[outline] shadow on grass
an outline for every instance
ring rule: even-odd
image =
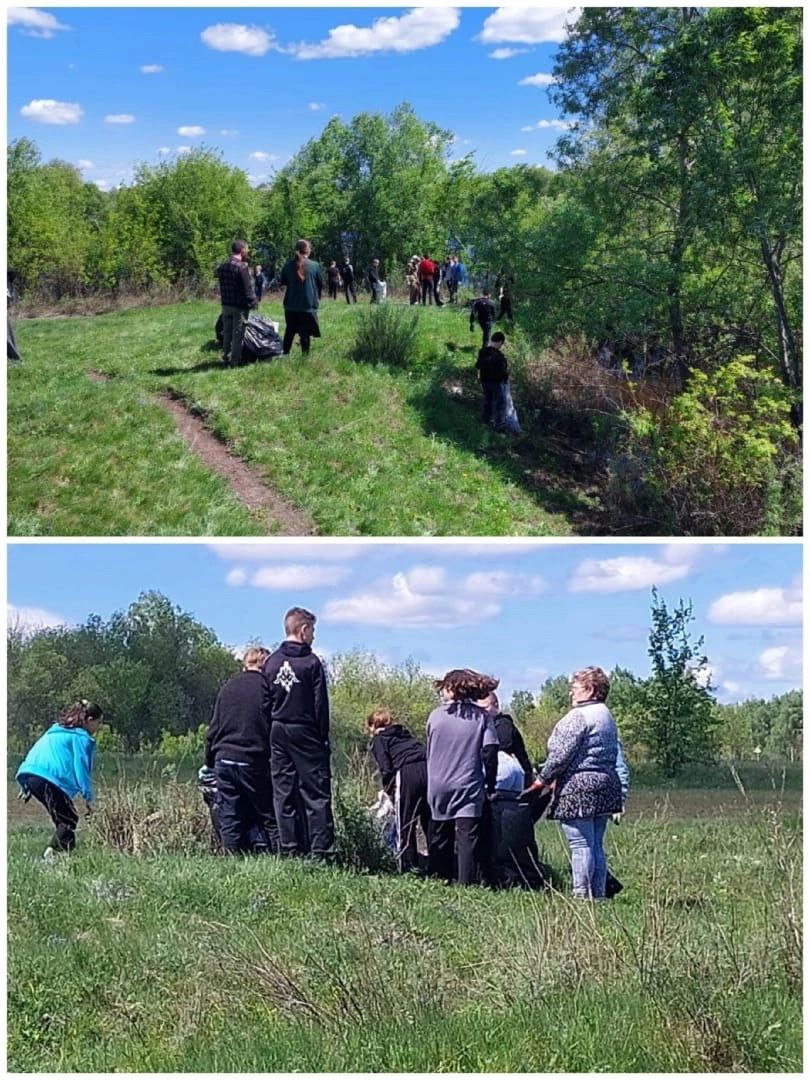
[[[445,358],[435,365],[427,388],[415,391],[409,398],[409,403],[420,413],[425,434],[438,436],[487,461],[509,481],[527,492],[543,510],[565,517],[578,535],[604,535],[603,511],[599,503],[595,485],[596,477],[557,447],[551,448],[544,441],[543,434],[521,412],[520,401],[515,403],[524,428],[520,436],[514,437],[494,432],[480,421],[481,391],[474,369],[459,369]]]

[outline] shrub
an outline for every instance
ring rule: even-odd
[[[372,801],[374,786],[366,755],[357,755],[346,775],[340,777],[334,785],[333,797],[338,863],[354,871],[376,873],[392,871],[396,868],[393,857],[383,840],[381,834],[368,812],[367,805]]]
[[[163,853],[183,854],[204,853],[211,851],[212,835],[209,813],[195,785],[170,781],[161,786],[145,783],[129,783],[123,781],[106,787],[95,811],[88,821],[88,833],[102,846],[130,855],[152,856]]]
[[[207,724],[200,724],[196,729],[179,734],[173,734],[167,731],[163,731],[156,749],[157,754],[172,760],[177,760],[187,757],[200,758],[204,752]]]
[[[356,363],[381,364],[401,368],[409,367],[417,351],[419,317],[417,311],[387,303],[370,306],[361,319],[356,338],[350,356]]]
[[[798,440],[790,421],[791,395],[773,373],[755,368],[753,356],[735,359],[714,372],[692,371],[687,390],[673,398],[667,410],[655,411],[647,404],[637,401],[623,413],[628,425],[627,446],[610,463],[607,497],[608,508],[617,522],[627,523],[628,515],[657,526],[655,531],[710,535],[791,534],[799,529]]]

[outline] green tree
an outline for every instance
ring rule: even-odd
[[[713,760],[715,751],[715,733],[716,715],[707,677],[708,661],[703,652],[704,639],[701,635],[694,641],[689,625],[694,619],[692,605],[681,600],[671,614],[657,590],[653,589],[648,653],[652,664],[652,676],[642,685],[642,706],[638,718],[636,732],[649,749],[652,758],[668,776],[676,775],[687,763]]]

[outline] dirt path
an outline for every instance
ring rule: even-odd
[[[167,391],[154,399],[157,405],[169,413],[186,445],[207,468],[223,478],[238,501],[257,517],[268,533],[290,536],[305,536],[318,535],[315,525],[307,515],[288,502],[265,482],[261,475],[228,449],[206,426],[201,418],[190,411],[182,397]],[[102,383],[110,381],[110,376],[91,370],[85,373],[92,382]]]

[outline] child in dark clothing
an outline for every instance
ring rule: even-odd
[[[489,290],[484,290],[483,295],[473,301],[470,312],[470,331],[473,331],[476,321],[481,328],[483,335],[482,345],[485,349],[490,342],[492,330],[495,319],[495,307]]]
[[[425,837],[429,835],[430,817],[427,801],[426,749],[405,727],[398,723],[388,710],[378,710],[367,716],[366,727],[372,737],[371,748],[382,777],[383,788],[394,804],[397,820],[398,838],[397,861],[401,872],[419,869],[419,856],[417,846],[417,821],[421,826]]]
[[[215,819],[223,849],[229,853],[278,852],[278,833],[274,811],[270,766],[270,706],[269,695],[262,674],[262,666],[269,652],[259,647],[251,647],[245,653],[242,673],[235,676],[223,687],[217,698],[205,742],[205,767],[214,773],[216,784]]]
[[[483,421],[497,430],[505,431],[511,434],[520,434],[520,428],[509,387],[509,377],[507,360],[502,350],[505,343],[505,335],[497,330],[492,336],[490,343],[480,350],[476,363],[484,396]]]

